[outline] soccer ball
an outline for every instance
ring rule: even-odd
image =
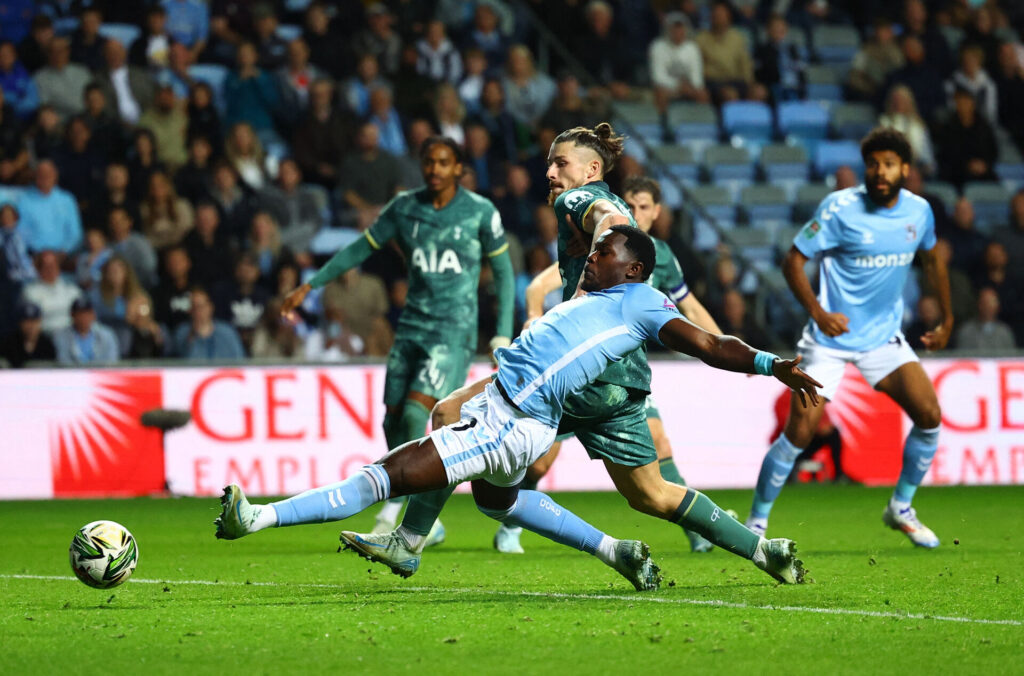
[[[134,538],[128,530],[116,522],[104,520],[89,523],[77,531],[69,549],[70,564],[77,578],[88,586],[103,589],[114,587],[126,582],[135,570],[138,560],[138,549]]]

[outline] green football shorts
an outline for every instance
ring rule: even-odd
[[[606,383],[593,383],[580,392],[569,397],[564,404],[564,413],[558,430],[559,434],[574,434],[580,441],[592,459],[600,459],[624,466],[642,466],[658,460],[647,422],[646,393]]]
[[[399,406],[406,400],[408,393],[414,391],[439,400],[465,384],[473,355],[472,351],[461,346],[462,340],[449,344],[436,342],[426,345],[419,341],[399,337],[395,341],[388,357],[384,393],[385,406]]]

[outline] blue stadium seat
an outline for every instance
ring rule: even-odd
[[[788,140],[798,142],[807,146],[810,152],[817,141],[826,138],[830,123],[830,117],[828,108],[820,102],[812,101],[788,101],[779,104],[777,110],[777,117],[779,134]]]
[[[859,176],[863,169],[863,162],[860,152],[859,144],[853,141],[841,140],[839,141],[822,141],[818,143],[814,151],[814,158],[813,163],[816,175],[820,178],[826,177],[843,165],[849,165]]]
[[[851,26],[821,24],[813,27],[811,33],[811,37],[815,52],[820,62],[828,64],[849,64],[860,48],[860,36],[856,29]]]
[[[843,92],[841,80],[831,68],[821,65],[810,65],[805,69],[806,87],[806,99],[829,102],[840,102],[843,97]]]
[[[677,145],[663,145],[652,148],[652,158],[664,165],[664,174],[680,181],[689,186],[696,185],[699,178],[699,167],[692,151],[689,147]]]
[[[732,229],[736,223],[736,211],[730,191],[720,186],[708,185],[701,185],[690,189],[690,196],[694,202],[702,208],[704,213],[721,228],[727,230]],[[714,249],[718,244],[720,239],[714,226],[698,212],[694,225],[694,234],[693,245],[697,250],[706,251]]]
[[[189,75],[195,80],[207,83],[213,91],[215,104],[222,114],[226,105],[224,94],[224,90],[226,78],[229,72],[228,68],[222,65],[214,64],[195,64],[188,68]]]
[[[994,227],[1008,221],[1009,204],[1012,193],[999,183],[991,182],[972,182],[965,185],[963,195],[973,204],[975,216],[975,223],[979,231],[985,234],[990,234]]]
[[[764,184],[747,186],[741,190],[739,202],[746,221],[752,228],[761,230],[774,231],[789,224],[792,213],[792,207],[785,191],[782,187]]]
[[[877,125],[877,116],[872,105],[865,103],[845,103],[834,106],[832,110],[832,130],[835,137],[839,138],[859,141]]]
[[[661,143],[664,131],[657,111],[652,104],[631,102],[616,102],[613,107],[616,128],[624,127],[628,130],[630,128],[647,143],[652,144]]]
[[[757,270],[764,271],[776,267],[776,253],[774,232],[770,230],[753,228],[737,228],[726,233],[726,238]]]
[[[765,180],[770,183],[782,187],[791,201],[794,197],[798,188],[810,179],[810,168],[807,151],[800,145],[771,144],[764,147],[761,152],[760,159],[761,170]]]
[[[719,136],[718,120],[714,108],[709,104],[687,103],[677,103],[669,107],[667,115],[669,127],[677,140],[689,146],[697,152],[696,146],[705,146],[716,142]]]
[[[773,123],[772,110],[767,104],[756,102],[737,101],[723,104],[722,109],[722,126],[727,136],[737,135],[745,139],[765,143],[772,141],[774,127]]]
[[[1024,186],[1024,158],[1018,150],[1012,138],[1004,131],[1000,129],[997,138],[999,142],[999,151],[997,160],[994,167],[995,172],[1003,186],[1011,192],[1015,192]]]
[[[119,41],[127,50],[141,35],[141,29],[133,24],[121,23],[103,23],[99,29],[99,34],[104,38]]]
[[[755,167],[747,148],[728,145],[714,145],[706,148],[703,158],[703,165],[708,178],[711,183],[728,189],[734,202],[739,196],[739,191],[744,187],[751,184],[755,179]]]
[[[832,188],[824,183],[810,183],[797,190],[796,198],[793,207],[793,217],[795,222],[805,222],[811,218],[822,200],[833,191]]]

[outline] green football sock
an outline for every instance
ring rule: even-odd
[[[660,474],[667,482],[674,483],[683,486],[687,485],[685,480],[681,475],[677,467],[674,462],[672,456],[658,460]]]
[[[528,478],[530,477],[526,475],[519,485],[520,490],[536,490],[538,485],[539,481]]]
[[[426,430],[430,415],[430,410],[420,402],[413,400],[406,400],[397,427],[398,436],[397,443],[391,446],[392,449],[405,443],[422,438],[426,435]]]
[[[446,502],[455,489],[455,484],[448,487],[431,491],[415,494],[409,497],[409,503],[401,524],[405,528],[420,535],[426,536],[430,530]]]
[[[686,495],[673,515],[669,520],[701,535],[717,546],[748,559],[752,558],[760,539],[758,535],[749,530],[719,507],[705,495],[692,489],[687,489]]]

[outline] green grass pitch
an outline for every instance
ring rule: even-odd
[[[349,553],[336,553],[339,523],[271,530],[231,543],[213,538],[218,499],[156,499],[0,503],[0,674],[103,674],[131,669],[147,673],[277,674],[329,670],[339,673],[581,673],[681,674],[692,670],[735,673],[1024,673],[1024,516],[1022,487],[921,489],[915,506],[944,542],[937,551],[916,550],[902,535],[884,528],[879,520],[889,490],[849,486],[794,486],[786,490],[776,508],[770,534],[795,538],[814,584],[781,587],[747,562],[721,551],[692,556],[679,529],[633,512],[615,494],[560,494],[556,500],[617,537],[640,537],[649,542],[666,578],[659,592],[640,594],[594,558],[526,534],[524,556],[499,555],[490,548],[495,524],[477,512],[468,496],[457,495],[444,512],[448,542],[426,552],[419,574],[405,581]],[[112,590],[93,590],[70,578],[66,549],[77,527],[101,517],[124,523],[136,536],[142,558],[131,582]],[[750,491],[710,491],[719,504],[746,512]],[[369,529],[373,511],[344,522],[346,528]]]

